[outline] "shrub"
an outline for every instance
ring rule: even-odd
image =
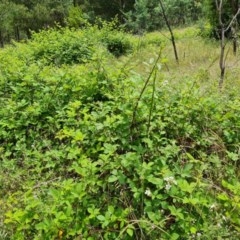
[[[128,53],[131,52],[132,48],[132,44],[131,44],[129,35],[120,28],[115,25],[117,24],[114,20],[112,23],[108,23],[104,22],[101,21],[102,28],[101,29],[101,33],[100,37],[102,42],[106,47],[110,53],[112,53],[115,57],[119,57]]]
[[[94,42],[88,37],[84,33],[84,31],[78,33],[68,29],[61,29],[57,31],[55,30],[45,30],[40,33],[33,35],[33,39],[30,45],[32,45],[34,49],[34,57],[36,61],[43,61],[46,65],[53,64],[57,65],[66,64],[71,64],[84,63],[91,60],[96,49],[94,46]]]
[[[131,48],[130,42],[124,37],[120,35],[120,36],[109,35],[104,41],[106,43],[108,51],[114,55],[114,56],[119,57],[128,53]]]

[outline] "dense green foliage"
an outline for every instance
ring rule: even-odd
[[[37,31],[42,28],[48,28],[53,26],[57,23],[61,25],[65,25],[65,19],[68,13],[68,9],[71,5],[71,1],[67,0],[60,0],[62,1],[54,0],[43,0],[45,1],[31,0],[26,1],[22,0],[0,0],[0,18],[1,22],[0,29],[0,40],[2,47],[4,44],[4,42],[8,42],[12,39],[20,40],[31,36],[31,31]]]
[[[131,30],[135,32],[140,33],[144,31],[150,31],[163,28],[165,26],[165,22],[162,15],[162,11],[158,0],[136,0],[133,10],[128,12],[125,14],[126,18],[126,26]],[[202,17],[202,0],[167,0],[163,2],[165,11],[171,25],[176,26],[192,23],[196,21]]]
[[[31,37],[33,31],[35,32],[55,26],[67,26],[77,28],[85,27],[88,23],[102,25],[100,19],[107,21],[114,19],[118,19],[118,24],[124,26],[128,30],[135,33],[141,34],[148,31],[158,30],[166,27],[161,8],[158,0],[100,0],[96,1],[92,0],[46,0],[42,1],[34,0],[25,1],[13,0],[0,0],[0,46],[4,47],[5,43],[9,43],[13,39],[18,41]],[[220,34],[219,15],[216,5],[216,1],[210,0],[164,0],[163,5],[170,25],[174,26],[178,26],[195,23],[197,21],[201,20],[203,27],[207,23],[210,24],[210,32],[203,28],[203,35],[219,38]],[[223,0],[222,15],[222,19],[226,28],[238,10],[239,0]],[[229,30],[226,35],[228,36],[236,35],[238,24],[234,24],[234,34]]]
[[[90,27],[77,31],[67,29],[47,30],[34,35],[33,39],[27,43],[17,43],[4,49],[0,53],[0,188],[0,239],[89,239],[216,239],[238,239],[240,235],[240,184],[239,177],[240,107],[239,92],[231,89],[221,94],[212,82],[207,82],[207,75],[202,71],[198,75],[185,78],[173,85],[164,77],[162,67],[167,63],[167,59],[161,55],[152,57],[145,63],[146,69],[143,75],[133,71],[134,55],[126,55],[131,50],[142,51],[142,47],[163,46],[160,39],[149,38],[142,42],[135,37],[130,37],[107,24],[101,29]],[[116,59],[120,53],[126,56]]]
[[[99,24],[99,19],[107,21],[117,18],[119,23],[125,26],[131,31],[139,33],[159,29],[166,25],[163,19],[161,9],[157,0],[146,1],[146,0],[87,0],[46,0],[42,1],[34,0],[23,1],[15,0],[0,0],[0,47],[14,39],[18,41],[31,37],[32,31],[37,32],[42,29],[50,28],[57,25],[78,28],[85,26],[88,23],[94,24],[95,23]],[[197,20],[202,17],[202,0],[166,0],[164,4],[168,17],[172,25],[188,24]]]
[[[31,37],[33,31],[37,32],[43,29],[47,29],[57,25],[62,27],[65,26],[77,28],[82,28],[89,24],[96,24],[101,26],[102,20],[107,21],[114,19],[118,19],[118,24],[123,26],[128,30],[135,33],[141,34],[145,32],[162,29],[166,26],[161,7],[158,0],[100,0],[96,1],[92,0],[46,0],[42,1],[34,0],[25,1],[13,0],[0,0],[0,46],[2,47],[13,39],[18,41]],[[200,20],[203,31],[202,35],[219,38],[220,34],[219,15],[216,5],[216,1],[210,0],[164,0],[163,4],[170,26],[180,26],[194,23]],[[239,0],[223,0],[222,15],[222,19],[226,28],[238,10]],[[233,24],[234,30],[232,34],[230,28],[226,34],[228,37],[234,35],[237,39],[237,34],[238,24]],[[206,29],[206,23],[211,25]]]

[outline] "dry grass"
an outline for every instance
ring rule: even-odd
[[[190,27],[182,29],[174,29],[174,33],[176,37],[176,42],[179,58],[179,64],[175,62],[171,41],[168,39],[169,35],[167,31],[150,33],[143,36],[135,36],[131,38],[136,47],[136,52],[129,57],[122,57],[120,62],[125,62],[129,61],[135,71],[143,75],[147,74],[149,66],[145,63],[149,63],[150,59],[155,58],[158,53],[160,48],[162,48],[162,59],[164,59],[162,65],[162,72],[164,75],[164,79],[170,81],[174,84],[175,81],[198,80],[204,84],[209,83],[217,86],[220,73],[219,65],[220,43],[214,40],[205,39],[200,36],[197,27]],[[224,85],[225,88],[230,88],[240,85],[240,54],[234,57],[232,50],[231,42],[229,42],[226,47],[227,58],[226,59],[226,73]]]

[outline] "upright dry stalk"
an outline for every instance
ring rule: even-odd
[[[139,104],[142,97],[152,77],[155,72],[155,71],[157,67],[157,65],[161,56],[161,48],[159,52],[159,53],[155,62],[148,76],[138,98],[134,107],[132,117],[132,121],[130,126],[130,130],[132,134],[134,128],[136,124],[136,116]],[[155,85],[155,78],[153,80]],[[155,88],[152,90],[155,91]]]
[[[179,61],[177,50],[176,44],[175,42],[175,38],[170,24],[168,20],[167,16],[165,12],[165,9],[163,5],[162,0],[159,0],[160,6],[162,10],[162,12],[164,19],[169,31],[171,36],[171,40],[174,52],[176,62],[178,63]]]

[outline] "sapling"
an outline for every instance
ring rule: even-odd
[[[223,1],[221,0],[216,0],[216,6],[218,13],[218,19],[220,27],[220,56],[219,63],[220,71],[219,88],[222,89],[223,84],[225,75],[226,65],[226,61],[228,53],[229,52],[225,52],[226,43],[225,40],[225,36],[227,32],[231,29],[237,20],[237,16],[239,15],[240,11],[240,7],[238,7],[238,9],[234,16],[232,18],[230,22],[226,27],[226,25],[223,21]]]

